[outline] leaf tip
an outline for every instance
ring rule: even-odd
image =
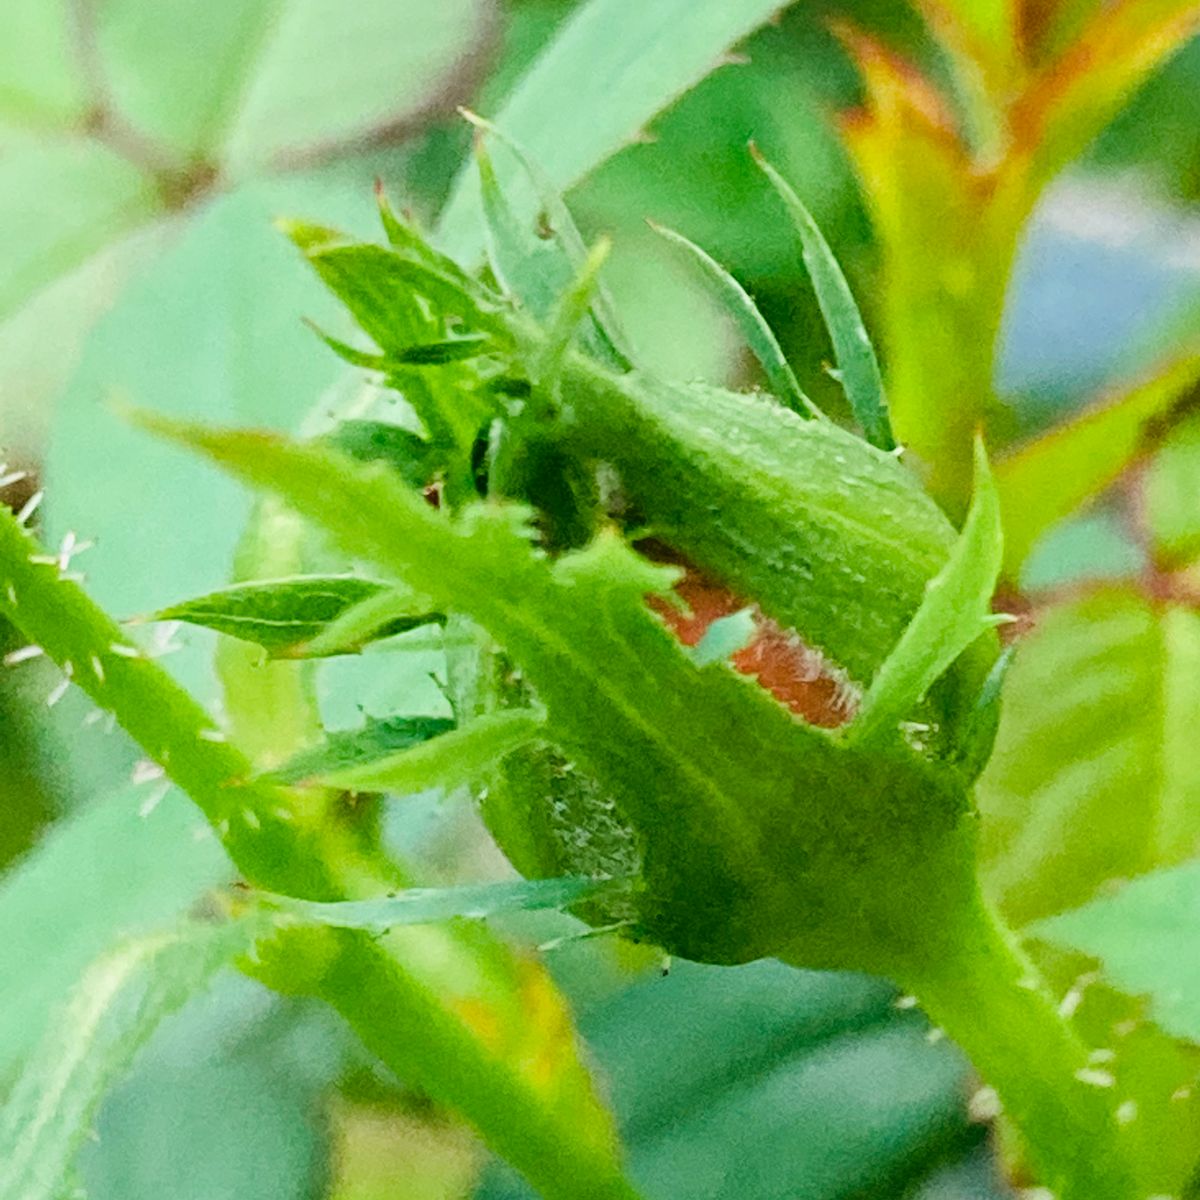
[[[275,228],[286,237],[300,250],[307,255],[317,252],[345,239],[340,232],[330,227],[313,224],[296,218],[280,217],[273,222]]]

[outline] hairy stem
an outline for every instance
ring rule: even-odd
[[[1118,1098],[1111,1077],[1090,1062],[1088,1049],[1057,1004],[1032,962],[997,915],[978,897],[957,929],[952,948],[937,956],[929,956],[917,969],[897,972],[900,983],[918,997],[927,1014],[962,1047],[983,1079],[996,1090],[1005,1112],[1023,1136],[1031,1166],[1058,1200],[1138,1200],[1129,1150],[1115,1115]]]
[[[352,858],[322,814],[304,810],[290,792],[247,781],[252,768],[241,751],[223,742],[208,713],[157,664],[146,657],[70,576],[68,557],[48,554],[8,510],[0,507],[0,611],[101,707],[111,712],[171,780],[188,793],[216,829],[237,868],[254,886],[311,899],[342,899],[362,889],[364,866]],[[637,1200],[606,1140],[582,1141],[570,1120],[503,1063],[453,1010],[439,1003],[433,987],[393,949],[413,944],[413,934],[378,943],[365,934],[332,930],[317,951],[318,974],[301,985],[335,1007],[392,1072],[458,1112],[548,1200]],[[269,957],[265,980],[286,988],[304,979],[311,965],[313,944],[300,932]]]

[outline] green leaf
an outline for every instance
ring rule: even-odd
[[[277,185],[248,187],[214,200],[174,233],[169,250],[141,272],[89,340],[79,368],[62,398],[43,466],[47,492],[55,498],[48,514],[48,536],[57,542],[69,529],[105,547],[77,565],[87,572],[89,591],[110,609],[124,615],[159,609],[184,596],[203,594],[226,577],[249,505],[220,475],[179,454],[152,445],[114,417],[106,402],[117,396],[149,398],[168,411],[291,424],[297,413],[297,397],[322,394],[345,370],[300,324],[296,315],[307,307],[320,320],[337,316],[337,304],[313,288],[310,270],[269,225],[278,209],[312,206],[350,219],[362,203],[344,172],[321,178],[291,176]],[[169,660],[179,678],[212,695],[212,677],[207,644],[199,654],[189,648]]]
[[[1151,530],[1159,560],[1168,564],[1183,566],[1200,556],[1200,496],[1194,484],[1200,467],[1200,424],[1193,419],[1181,425],[1170,433],[1149,464],[1144,479],[1145,519]]]
[[[1004,704],[994,753],[975,790],[983,817],[981,851],[987,887],[1013,922],[1022,924],[1086,902],[1109,880],[1129,878],[1191,856],[1200,837],[1200,762],[1193,733],[1200,718],[1200,616],[1183,607],[1154,605],[1133,591],[1105,586],[1083,598],[1043,611],[1033,631],[1021,640],[1004,688]]]
[[[134,0],[114,0],[95,10],[78,15],[80,39],[90,39],[113,107],[167,160],[179,164],[217,158],[222,130],[234,119],[258,65],[258,57],[270,42],[281,11],[296,1],[248,0],[241,4],[213,4],[197,8],[181,0],[165,0],[148,10]]]
[[[1003,541],[996,491],[981,439],[976,442],[975,494],[963,530],[944,568],[928,583],[922,603],[896,646],[875,675],[847,735],[851,740],[866,742],[882,733],[891,733],[950,665],[995,623],[990,607],[1001,563]]]
[[[581,1030],[607,1081],[625,1136],[631,1168],[653,1197],[704,1196],[708,1200],[761,1200],[784,1197],[836,1200],[849,1196],[911,1196],[927,1200],[1002,1200],[1002,1185],[989,1183],[995,1164],[979,1155],[976,1172],[948,1187],[922,1186],[924,1176],[975,1147],[979,1137],[967,1123],[962,1062],[947,1039],[930,1046],[921,1016],[892,1008],[893,994],[877,980],[841,973],[800,972],[766,960],[731,971],[677,961],[665,979],[656,971],[644,972],[614,993],[581,1005]],[[529,1200],[529,1192],[507,1172],[490,1171],[477,1200]],[[577,964],[585,1002],[597,971],[593,956]],[[566,949],[559,956],[564,974],[583,956]]]
[[[384,247],[366,243],[353,243],[335,233],[294,222],[280,223],[330,289],[387,355],[398,360],[415,345],[422,345],[437,336],[438,322],[427,316],[419,298],[427,299],[439,314],[451,314],[463,320],[474,331],[491,333],[503,342],[509,330],[499,315],[500,301],[456,271],[450,271]]]
[[[312,325],[320,339],[350,365],[387,374],[395,373],[411,366],[434,366],[467,360],[487,353],[492,340],[482,334],[410,346],[393,355],[380,355],[362,351]]]
[[[994,747],[999,726],[1003,686],[1016,649],[1010,645],[1002,650],[984,681],[970,712],[962,724],[958,752],[955,757],[960,763],[967,778],[975,780],[985,767]]]
[[[702,276],[717,301],[732,319],[746,343],[764,371],[770,390],[799,415],[809,417],[822,415],[800,386],[773,332],[751,297],[732,275],[703,250],[679,233],[651,222],[651,228],[674,245],[680,247],[699,268]]]
[[[354,244],[333,231],[293,221],[282,225],[330,290],[343,302],[363,330],[397,363],[408,353],[443,341],[449,332],[485,333],[495,341],[497,353],[511,345],[510,318],[504,300],[468,277],[456,266],[414,237],[412,250],[402,252],[367,243]],[[480,376],[468,368],[456,373],[452,365],[443,365],[433,377],[416,365],[400,365],[389,373],[388,382],[402,391],[441,454],[436,464],[446,467],[447,496],[455,503],[474,492],[471,451],[479,431],[495,414],[496,400],[482,388]]]
[[[239,174],[266,164],[283,165],[351,143],[397,134],[428,119],[430,110],[441,111],[458,96],[465,99],[471,90],[469,64],[475,56],[486,56],[491,43],[493,14],[483,0],[448,0],[433,7],[414,0],[369,0],[348,11],[334,0],[290,0],[261,52],[224,142],[222,157]]]
[[[313,1006],[272,997],[263,988],[228,971],[210,989],[164,1023],[100,1107],[91,1140],[79,1154],[79,1182],[89,1200],[209,1200],[217,1196],[236,1196],[241,1200],[307,1200],[326,1186],[330,1145],[328,1098],[342,1069],[348,1047],[334,1015],[315,1011]]]
[[[1149,997],[1151,1017],[1169,1034],[1200,1044],[1200,958],[1195,951],[1200,929],[1200,865],[1190,864],[1150,874],[1126,884],[1117,894],[1094,900],[1085,906],[1035,923],[1030,930],[1035,936],[1099,959],[1105,978],[1124,993]]]
[[[146,936],[124,944],[96,962],[85,974],[67,1007],[52,1024],[14,1087],[0,1120],[0,1192],[14,1200],[58,1200],[76,1154],[88,1136],[91,1120],[105,1090],[126,1067],[160,1022],[207,986],[219,970],[250,949],[264,921],[260,917],[215,925],[193,924],[173,933]]]
[[[585,337],[593,323],[590,307],[598,285],[600,271],[611,249],[611,243],[602,237],[589,252],[578,272],[564,291],[549,315],[544,342],[533,357],[530,366],[531,381],[543,386],[558,387],[565,358],[578,334]],[[613,364],[614,356],[601,351],[601,360]],[[608,341],[602,341],[601,346],[609,346]]]
[[[438,448],[409,430],[397,425],[375,420],[352,419],[339,422],[322,440],[362,462],[380,461],[389,464],[413,488],[423,488],[431,482],[439,465],[441,455]]]
[[[574,1049],[562,1034],[569,1024],[551,984],[534,966],[517,963],[497,941],[397,929],[386,948],[350,929],[289,934],[273,961],[260,966],[263,977],[286,990],[308,990],[337,1007],[371,1050],[401,1076],[434,1099],[457,1108],[547,1196],[578,1197],[577,1178],[590,1180],[585,1194],[597,1200],[628,1200],[633,1194],[617,1164],[611,1126]],[[0,556],[5,614],[95,701],[111,711],[168,776],[187,790],[219,833],[247,881],[276,892],[336,901],[378,878],[369,859],[355,853],[352,864],[308,822],[296,822],[292,795],[250,778],[250,763],[213,729],[209,716],[161,667],[128,645],[119,627],[56,564],[12,515],[0,510]],[[336,460],[384,481],[423,512],[425,507],[391,472]],[[545,1022],[518,1020],[527,987],[538,989]],[[479,1036],[479,1022],[504,1037],[500,1044]]]
[[[911,62],[872,36],[850,36],[848,47],[862,78],[864,103],[840,123],[839,132],[859,175],[882,259],[873,303],[887,355],[889,418],[901,443],[924,465],[930,490],[955,514],[965,511],[970,487],[972,438],[984,422],[993,389],[996,335],[1015,246],[1024,179],[1002,171],[1004,182],[985,198],[978,183],[977,158],[953,131],[957,120],[944,96]]]
[[[270,488],[321,524],[347,551],[374,562],[479,623],[513,658],[549,715],[542,735],[594,777],[644,844],[645,899],[640,912],[650,935],[684,956],[737,962],[781,949],[860,967],[920,937],[911,923],[944,920],[967,888],[958,829],[967,804],[961,782],[899,742],[862,754],[797,721],[765,691],[719,664],[699,669],[644,603],[646,593],[667,589],[678,572],[640,560],[612,533],[552,564],[530,545],[526,511],[481,504],[454,524],[402,487],[392,475],[363,468],[327,450],[262,434],[206,432],[142,415],[141,422],[198,448],[245,480]],[[942,900],[937,906],[910,902],[922,879]],[[799,420],[773,404],[770,411],[818,433],[833,427]],[[880,804],[886,808],[891,837],[879,844]],[[833,891],[846,899],[834,914],[825,901]]]
[[[785,204],[800,237],[804,262],[813,285],[832,343],[842,383],[856,419],[870,444],[886,451],[895,448],[881,374],[874,350],[857,305],[840,266],[811,214],[787,181],[752,147],[753,156]]]
[[[86,105],[85,88],[70,35],[70,14],[68,0],[10,0],[6,7],[6,36],[0,44],[0,118],[16,124],[39,125],[45,122],[69,124],[81,115]]]
[[[589,0],[568,19],[495,116],[495,124],[527,149],[557,190],[563,193],[635,137],[648,121],[717,66],[723,52],[771,18],[780,6],[779,0],[745,0],[733,6],[721,0],[662,0],[651,7],[636,0]],[[469,163],[459,174],[439,226],[439,241],[463,261],[478,259],[484,250],[477,178]],[[499,183],[518,219],[532,224],[539,202],[533,183],[515,165],[498,170]]]
[[[430,612],[426,603],[405,589],[387,588],[348,608],[310,641],[293,648],[292,654],[305,657],[320,657],[360,652],[369,643],[418,627],[443,624],[443,614]]]
[[[60,0],[6,7],[6,38],[0,54],[0,118],[6,123],[0,189],[0,316],[12,311],[32,292],[133,229],[209,190],[215,178],[243,180],[267,167],[295,167],[337,155],[347,147],[422,118],[428,104],[446,104],[445,88],[455,89],[461,57],[481,51],[492,34],[491,12],[484,0],[449,0],[435,12],[415,0],[366,0],[349,18],[328,0],[265,0],[197,5],[188,0],[166,0],[148,7],[139,0],[116,0],[79,11]],[[322,56],[322,71],[308,69],[314,55]]]
[[[467,727],[443,733],[396,753],[363,757],[296,782],[355,792],[392,792],[403,795],[434,788],[450,790],[475,778],[504,756],[531,743],[543,734],[544,719],[540,713],[523,710],[511,710],[479,719]]]
[[[1021,132],[1019,151],[1031,159],[1030,169],[1042,183],[1085,150],[1153,71],[1200,30],[1200,14],[1193,0],[1121,0],[1112,4],[1092,6],[1073,41],[1031,78],[1012,108],[1012,127]]]
[[[313,902],[282,896],[263,895],[256,898],[257,904],[270,916],[277,916],[285,922],[359,930],[378,935],[400,926],[428,924],[463,918],[474,920],[508,913],[549,909],[558,910],[607,891],[629,887],[625,881],[566,878],[429,888],[410,888],[379,898],[355,901]]]
[[[262,646],[273,655],[300,656],[312,653],[307,644],[328,630],[344,614],[368,600],[377,599],[392,591],[384,584],[350,575],[300,575],[231,585],[201,597],[177,603],[155,613],[150,619],[184,621]],[[374,634],[380,638],[412,629],[436,619],[436,613],[397,615]]]
[[[321,726],[314,666],[310,663],[269,662],[258,644],[233,637],[217,638],[215,662],[229,732],[235,743],[259,769],[283,760],[320,737]],[[269,579],[302,571],[313,554],[315,538],[312,528],[275,496],[259,497],[235,552],[231,579],[236,583],[252,583],[261,578]]]
[[[561,240],[563,235],[546,236],[531,222],[519,223],[500,188],[492,159],[480,134],[475,141],[475,157],[478,168],[490,268],[501,286],[535,317],[544,320],[571,279],[573,267],[569,252]],[[570,228],[578,240],[576,248],[582,254],[582,238],[572,224]]]
[[[966,120],[973,143],[984,153],[996,151],[1008,103],[1024,81],[1025,58],[1032,36],[1027,26],[1033,23],[1021,10],[1021,0],[919,0],[918,5],[955,69],[959,93],[964,104]],[[1050,0],[1041,8],[1053,8],[1057,0]]]
[[[571,214],[558,191],[530,155],[494,125],[469,112],[466,117],[481,131],[476,148],[489,261],[498,280],[535,318],[548,321],[579,278],[588,276],[589,252]],[[581,332],[584,344],[599,360],[617,369],[627,368],[632,355],[615,309],[602,283],[594,278],[589,297],[591,310]],[[504,195],[482,135],[492,136],[512,155],[535,189],[540,208],[536,221],[520,221]]]
[[[183,913],[204,891],[226,881],[233,870],[215,839],[195,836],[206,832],[202,820],[180,791],[171,790],[144,816],[139,812],[153,797],[156,783],[126,786],[98,797],[48,831],[37,846],[0,881],[0,919],[8,933],[0,944],[0,974],[5,980],[5,1003],[0,1009],[0,1073],[10,1076],[43,1031],[46,1018],[88,965],[123,935],[140,934]]]
[[[375,900],[320,903],[273,895],[259,896],[243,917],[214,924],[192,922],[170,932],[145,936],[122,945],[99,960],[85,973],[65,1010],[54,1020],[9,1096],[0,1125],[0,1189],[13,1200],[55,1200],[81,1146],[86,1141],[101,1098],[164,1019],[206,988],[218,971],[251,950],[258,939],[295,925],[356,929],[378,935],[400,926],[429,924],[461,917],[476,919],[508,912],[563,907],[615,886],[612,880],[563,879],[435,889],[409,889]]]
[[[361,729],[332,732],[321,745],[294,757],[282,766],[270,772],[268,777],[274,782],[291,784],[353,766],[364,761],[375,761],[445,734],[454,728],[453,720],[437,717],[399,717],[377,718],[368,716]]]
[[[94,252],[161,212],[161,200],[149,178],[107,147],[74,138],[43,140],[27,135],[6,135],[0,162],[0,320],[8,317],[41,287],[79,265]],[[37,204],[28,203],[31,195],[40,198]]]
[[[478,51],[488,38],[490,15],[480,0],[449,0],[434,13],[412,0],[394,3],[369,0],[348,14],[326,0],[253,0],[240,4],[193,5],[184,0],[165,0],[148,11],[135,0],[115,0],[100,9],[98,39],[115,102],[135,126],[177,151],[181,159],[221,160],[228,174],[239,178],[267,167],[287,166],[413,121],[452,82],[462,57]],[[318,56],[323,69],[311,69]]]
[[[1014,576],[1042,534],[1110,484],[1141,450],[1157,419],[1169,410],[1200,376],[1200,356],[1191,353],[1158,369],[1151,377],[1107,401],[1103,401],[997,461],[996,476],[1004,522],[1006,575]]]
[[[584,1194],[599,1200],[628,1200],[632,1193],[617,1164],[612,1128],[576,1052],[563,1033],[570,1026],[549,980],[534,965],[516,962],[502,945],[486,937],[440,936],[439,931],[396,930],[385,948],[351,929],[292,932],[260,974],[277,987],[319,995],[340,1010],[364,1041],[395,1073],[434,1099],[457,1109],[548,1196],[578,1197],[577,1177],[591,1180]],[[121,630],[12,515],[0,508],[0,565],[4,614],[92,699],[112,712],[168,777],[187,790],[223,840],[245,880],[266,890],[322,900],[346,899],[396,873],[393,864],[376,866],[366,846],[349,854],[337,830],[322,819],[323,796],[297,821],[299,796],[251,778],[251,764],[213,728],[209,715],[163,668],[128,644]],[[362,467],[339,455],[336,461],[382,480],[421,513],[428,507],[385,468]],[[525,986],[537,989],[546,1020],[532,1024],[518,1018]],[[481,1024],[500,1034],[501,1042],[480,1035]],[[309,447],[320,458],[331,451]]]
[[[0,419],[5,427],[6,458],[35,461],[57,429],[58,404],[96,327],[108,313],[127,284],[174,237],[167,226],[155,224],[140,229],[92,255],[87,261],[23,299],[18,308],[0,324]]]

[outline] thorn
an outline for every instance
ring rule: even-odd
[[[1130,1099],[1122,1102],[1116,1109],[1116,1118],[1119,1125],[1126,1125],[1136,1120],[1138,1113],[1138,1106],[1135,1100]]]
[[[279,821],[290,822],[294,820],[294,813],[289,809],[282,806],[278,806],[272,810],[274,815]]]
[[[139,807],[138,816],[142,818],[148,818],[158,806],[169,791],[171,786],[169,781],[163,780],[147,797]]]
[[[750,65],[752,60],[749,55],[741,52],[733,51],[729,51],[720,55],[716,60],[714,65],[714,69],[719,69],[726,66],[743,66]]]
[[[1116,1038],[1121,1039],[1127,1037],[1137,1030],[1141,1022],[1135,1018],[1131,1018],[1114,1023],[1112,1027],[1112,1033]]]
[[[896,997],[892,1003],[892,1008],[902,1011],[914,1009],[918,1006],[917,996],[907,994]]]
[[[228,818],[221,818],[216,824],[216,828],[219,835],[223,840],[227,838],[229,834],[230,827]]]
[[[90,664],[94,675],[99,683],[103,684],[105,681],[105,674],[102,662],[98,655],[93,654],[90,660]]]
[[[55,685],[47,696],[45,702],[47,708],[52,708],[60,702],[69,689],[71,682],[71,676],[69,672],[65,672],[63,678]]]
[[[18,605],[18,600],[15,585],[10,581],[6,586],[6,593],[10,606],[15,607]]]
[[[970,1120],[975,1123],[988,1123],[999,1117],[1003,1110],[996,1089],[989,1086],[984,1086],[975,1091],[968,1100],[968,1115]]]
[[[88,712],[83,718],[82,723],[82,727],[89,727],[97,723],[104,718],[106,714],[103,710],[96,708]]]
[[[1074,1016],[1083,1000],[1084,994],[1082,989],[1075,987],[1068,991],[1063,997],[1058,1006],[1058,1014],[1064,1018],[1069,1019]]]
[[[1065,994],[1058,1007],[1059,1015],[1067,1019],[1074,1016],[1083,1000],[1086,989],[1098,980],[1098,972],[1093,971],[1084,973],[1077,977],[1069,991]]]
[[[13,666],[42,656],[45,652],[40,645],[30,644],[14,650],[5,655],[2,661],[4,666]]]
[[[200,740],[212,743],[225,743],[227,740],[226,734],[221,730],[213,728],[207,728],[199,731],[198,736]]]
[[[164,771],[161,765],[149,759],[142,759],[135,764],[130,781],[136,785],[162,779],[164,775]]]
[[[1176,1089],[1172,1094],[1170,1098],[1172,1102],[1181,1102],[1189,1100],[1192,1096],[1193,1092],[1191,1085],[1183,1085]]]
[[[0,488],[5,488],[15,483],[22,481],[28,477],[28,472],[24,470],[17,470],[0,476]],[[6,469],[7,463],[0,466],[0,471]]]
[[[158,624],[151,635],[150,644],[146,651],[146,656],[152,659],[160,658],[179,651],[184,648],[182,643],[173,641],[174,635],[180,628],[182,623],[178,621],[169,621]]]
[[[44,490],[38,490],[30,497],[16,515],[16,522],[22,527],[26,526],[36,512],[44,497]]]
[[[1089,1063],[1093,1065],[1100,1065],[1113,1062],[1116,1058],[1116,1054],[1114,1050],[1106,1048],[1092,1050],[1088,1056]]]
[[[1115,1086],[1116,1080],[1111,1072],[1095,1068],[1084,1067],[1074,1072],[1074,1078],[1082,1083],[1099,1088],[1110,1088]]]
[[[261,829],[261,821],[258,815],[253,809],[247,807],[242,809],[242,817],[246,825],[252,830],[257,831]]]
[[[72,531],[68,531],[62,539],[57,556],[57,561],[60,573],[64,575],[68,572],[72,559],[78,555],[93,547],[94,541],[79,541],[76,534]]]
[[[124,643],[114,642],[110,644],[110,651],[117,656],[132,659],[137,659],[142,657],[142,653],[137,647]]]
[[[938,1043],[945,1039],[946,1035],[945,1030],[939,1027],[932,1027],[927,1032],[925,1036],[925,1040],[928,1044],[933,1045]]]

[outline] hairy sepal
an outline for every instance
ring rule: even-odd
[[[880,451],[831,423],[803,420],[770,397],[735,393],[699,385],[666,383],[643,376],[616,377],[576,358],[563,391],[572,401],[565,415],[563,438],[576,452],[614,466],[628,504],[653,535],[736,595],[755,603],[784,629],[793,630],[859,690],[866,690],[898,644],[922,604],[928,583],[946,566],[958,535],[946,517],[894,454]],[[959,730],[999,650],[995,634],[985,634],[962,655],[906,718],[929,726],[922,740],[933,757],[954,757]]]
[[[363,467],[328,449],[265,434],[215,432],[144,417],[143,422],[203,452],[249,483],[276,491],[354,554],[473,621],[507,652],[546,711],[545,738],[598,782],[628,825],[642,855],[637,931],[683,957],[731,963],[787,950],[813,965],[886,970],[929,945],[971,894],[970,854],[963,819],[970,806],[960,778],[896,739],[863,752],[799,721],[753,682],[738,677],[722,663],[699,667],[646,605],[645,595],[668,590],[678,573],[638,557],[614,530],[553,562],[530,541],[527,512],[507,505],[478,505],[458,521],[432,509],[390,473]]]

